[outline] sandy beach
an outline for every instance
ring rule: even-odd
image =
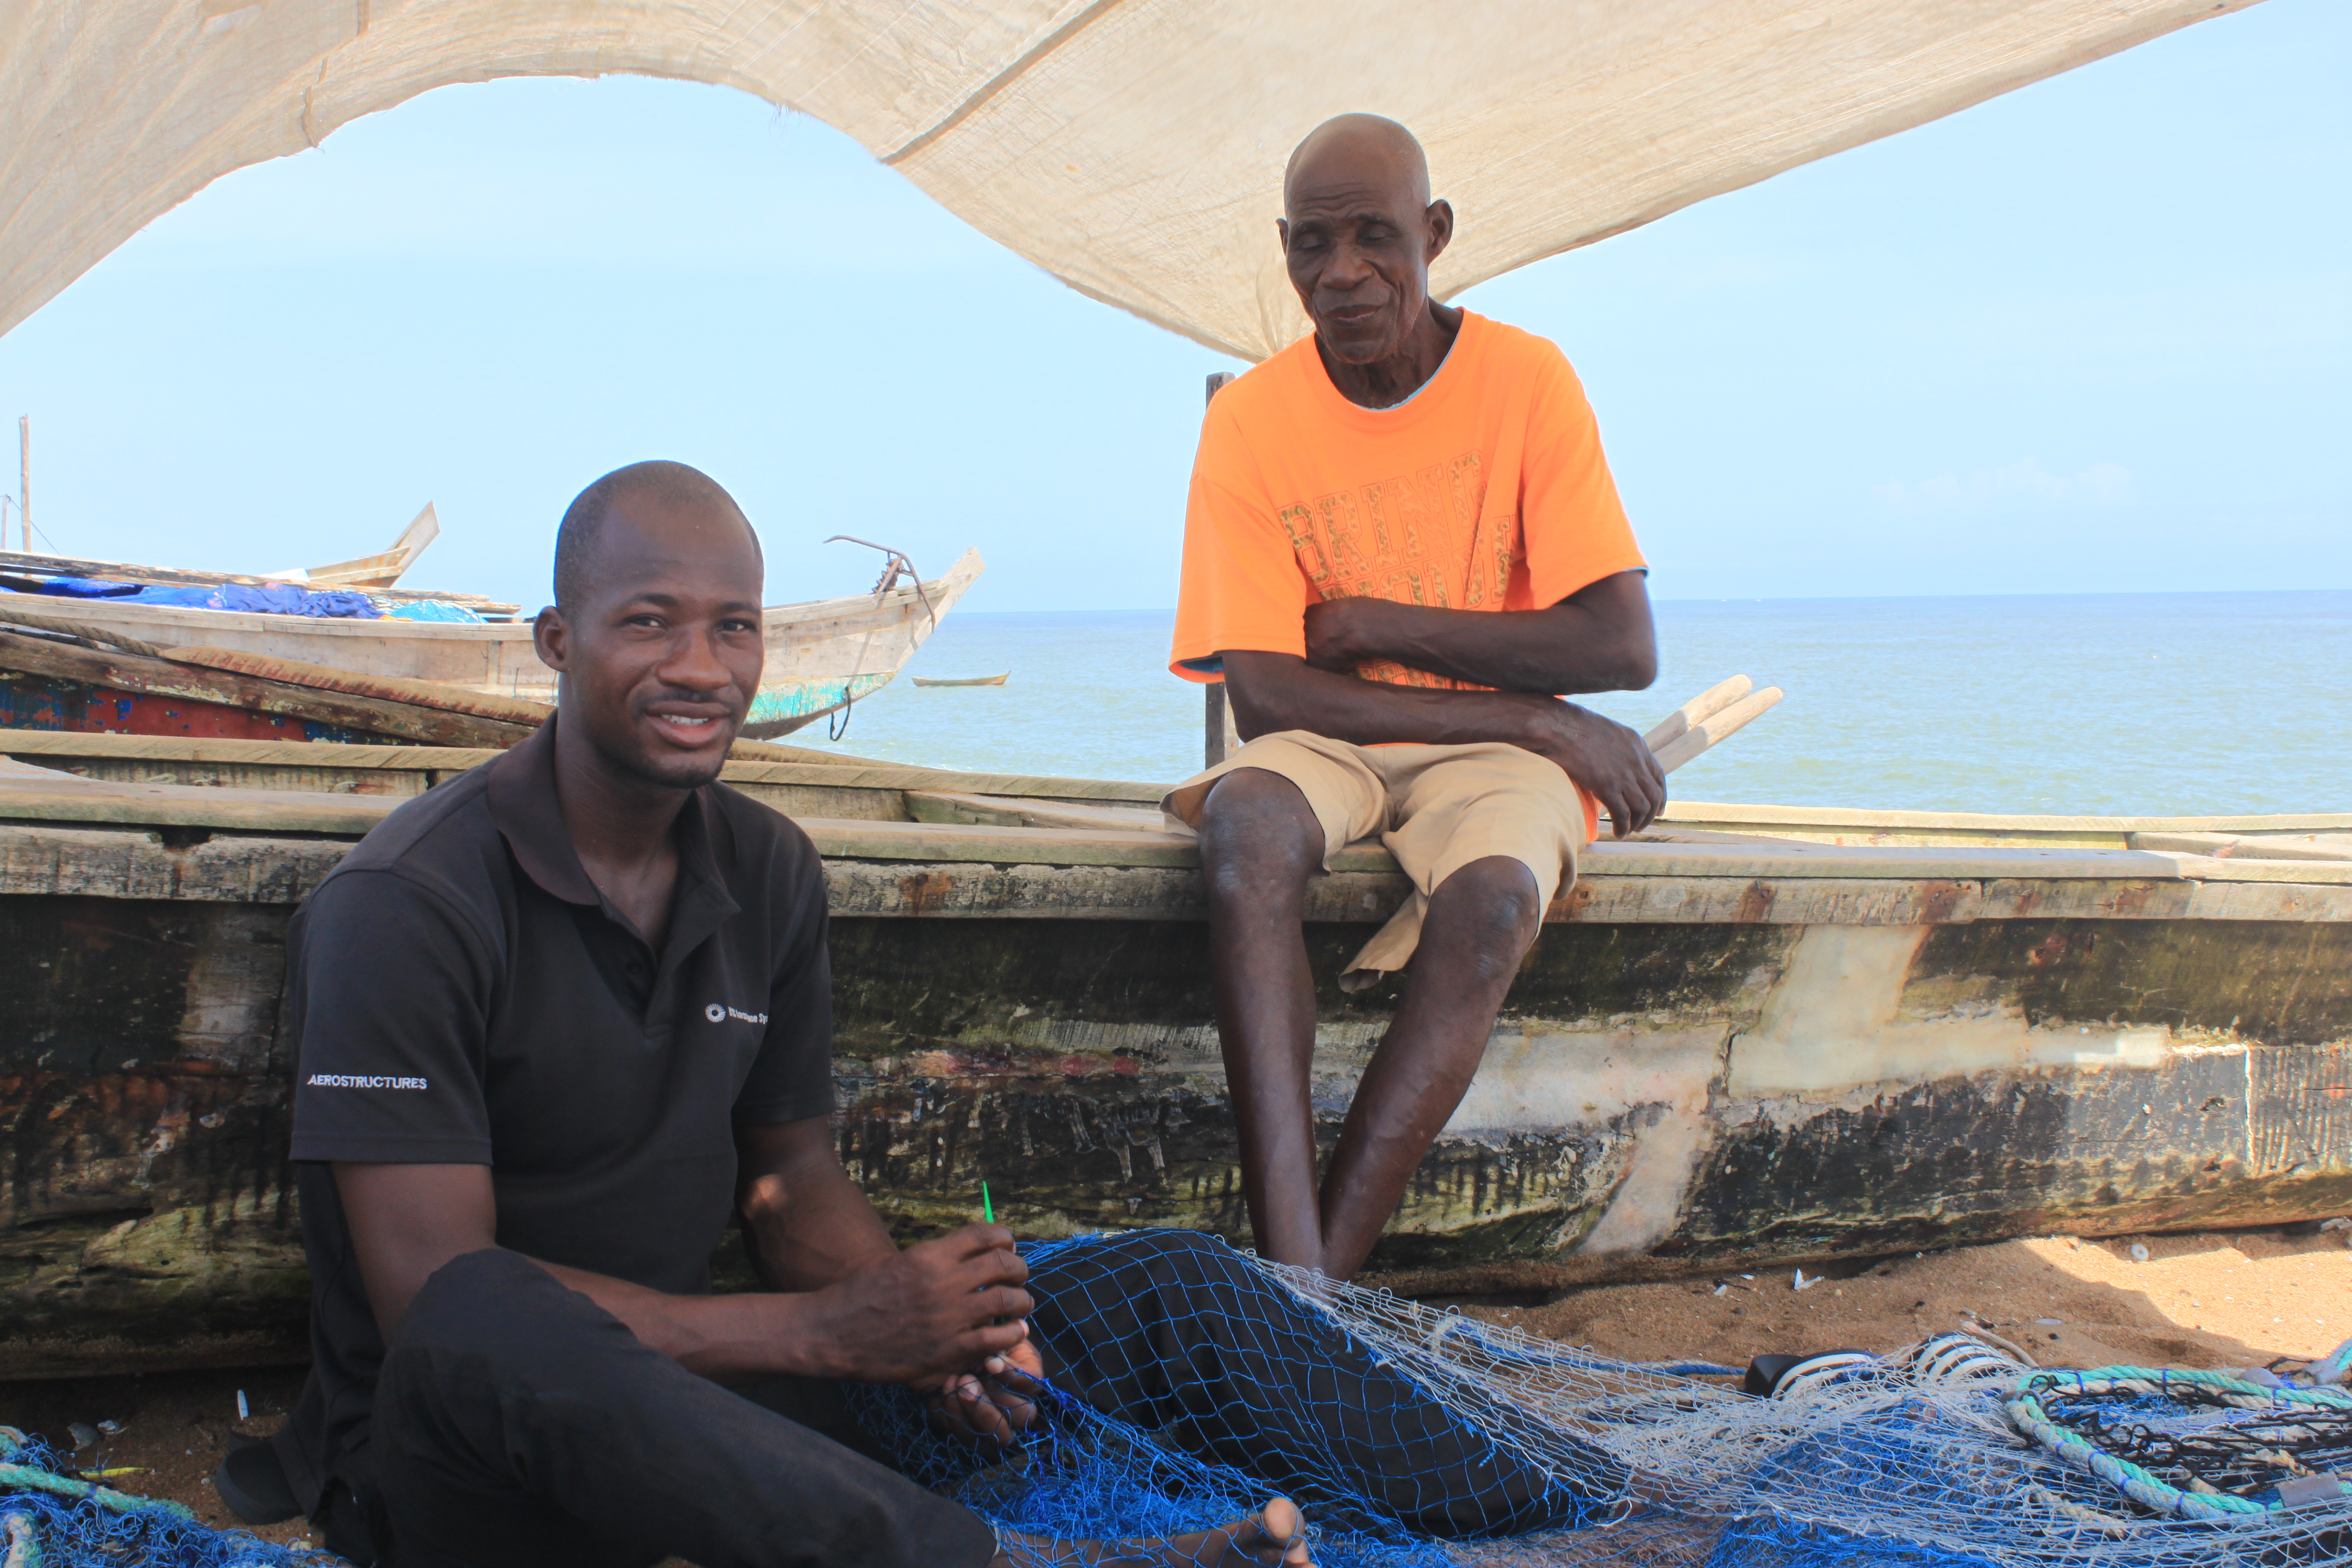
[[[1632,1361],[1699,1359],[1742,1366],[1758,1353],[1853,1349],[1882,1352],[1968,1323],[1990,1331],[2048,1365],[2173,1364],[2208,1368],[2262,1365],[2282,1357],[2318,1357],[2352,1334],[2352,1255],[2338,1233],[2300,1237],[2272,1230],[2090,1240],[2051,1237],[1833,1266],[1819,1282],[1799,1291],[1794,1270],[1590,1289],[1536,1308],[1465,1306],[1478,1316]],[[2150,1254],[2144,1263],[2130,1257],[2134,1244]]]
[[[1705,1360],[1742,1367],[1755,1354],[1853,1348],[1881,1353],[1968,1322],[2025,1350],[2042,1365],[2128,1364],[2241,1367],[2323,1355],[2352,1334],[2352,1230],[2306,1236],[2270,1229],[2086,1240],[2058,1237],[1837,1265],[1801,1291],[1792,1269],[1580,1289],[1538,1306],[1459,1302],[1465,1312],[1630,1361]],[[300,1391],[299,1369],[278,1368],[0,1385],[0,1418],[69,1447],[68,1424],[116,1420],[125,1430],[107,1447],[106,1465],[142,1468],[113,1484],[186,1504],[211,1524],[234,1526],[207,1479],[232,1437],[271,1431]],[[298,1521],[257,1532],[281,1543],[307,1541],[308,1527]],[[236,1418],[237,1390],[245,1390],[251,1416]]]

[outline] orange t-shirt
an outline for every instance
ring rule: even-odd
[[[1548,341],[1467,311],[1446,360],[1413,398],[1389,410],[1350,404],[1329,381],[1310,335],[1228,384],[1209,404],[1192,479],[1171,670],[1197,682],[1222,679],[1211,669],[1187,667],[1231,649],[1305,655],[1304,611],[1321,599],[1358,595],[1460,609],[1520,610],[1554,605],[1605,576],[1645,567],[1606,465],[1593,414],[1566,358]],[[1465,683],[1382,660],[1359,668],[1366,679],[1457,689]]]
[[[1327,597],[1366,596],[1465,610],[1520,610],[1555,605],[1606,575],[1645,567],[1607,467],[1592,412],[1567,360],[1550,342],[1467,311],[1442,367],[1406,404],[1377,411],[1349,403],[1332,384],[1309,335],[1225,386],[1209,404],[1192,475],[1171,669],[1189,680],[1218,681],[1213,658],[1228,649],[1305,655],[1304,611]],[[1467,684],[1386,660],[1358,667],[1365,679],[1457,689]]]

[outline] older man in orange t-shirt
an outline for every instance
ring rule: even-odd
[[[1620,838],[1648,825],[1666,798],[1663,775],[1637,734],[1559,696],[1648,686],[1656,660],[1643,570],[1577,377],[1552,343],[1429,299],[1427,267],[1451,238],[1453,211],[1432,198],[1423,149],[1395,121],[1353,114],[1324,123],[1292,154],[1279,232],[1292,280],[1317,330],[1218,393],[1205,420],[1192,485],[1172,668],[1192,679],[1223,679],[1244,747],[1169,795],[1164,808],[1199,830],[1210,895],[1216,1014],[1240,1130],[1246,1199],[1260,1251],[1344,1279],[1362,1266],[1422,1157],[1466,1090],[1519,962],[1604,810]],[[1364,1072],[1319,1189],[1310,1079],[1316,1010],[1301,924],[1307,879],[1347,843],[1377,835],[1397,857],[1416,891],[1341,976],[1350,989],[1412,963],[1393,1024]]]

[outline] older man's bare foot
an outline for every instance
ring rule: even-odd
[[[1068,1542],[1008,1535],[991,1568],[1029,1568],[1032,1564],[1055,1568],[1311,1568],[1301,1511],[1289,1500],[1276,1496],[1255,1516],[1211,1531],[1164,1539],[1108,1542]]]

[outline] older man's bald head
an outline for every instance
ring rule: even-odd
[[[1401,123],[1374,114],[1349,113],[1328,119],[1307,134],[1292,153],[1286,169],[1284,193],[1286,210],[1298,192],[1322,184],[1402,182],[1407,197],[1423,208],[1431,202],[1431,184],[1425,154],[1417,139]]]
[[[1432,199],[1426,159],[1417,140],[1397,121],[1369,114],[1349,114],[1328,121],[1309,134],[1292,154],[1285,180],[1283,217],[1276,226],[1291,282],[1315,328],[1323,358],[1352,366],[1387,365],[1361,387],[1340,386],[1343,394],[1373,399],[1365,406],[1386,406],[1421,384],[1443,359],[1458,319],[1430,301],[1428,268],[1450,241],[1454,219],[1449,204]]]

